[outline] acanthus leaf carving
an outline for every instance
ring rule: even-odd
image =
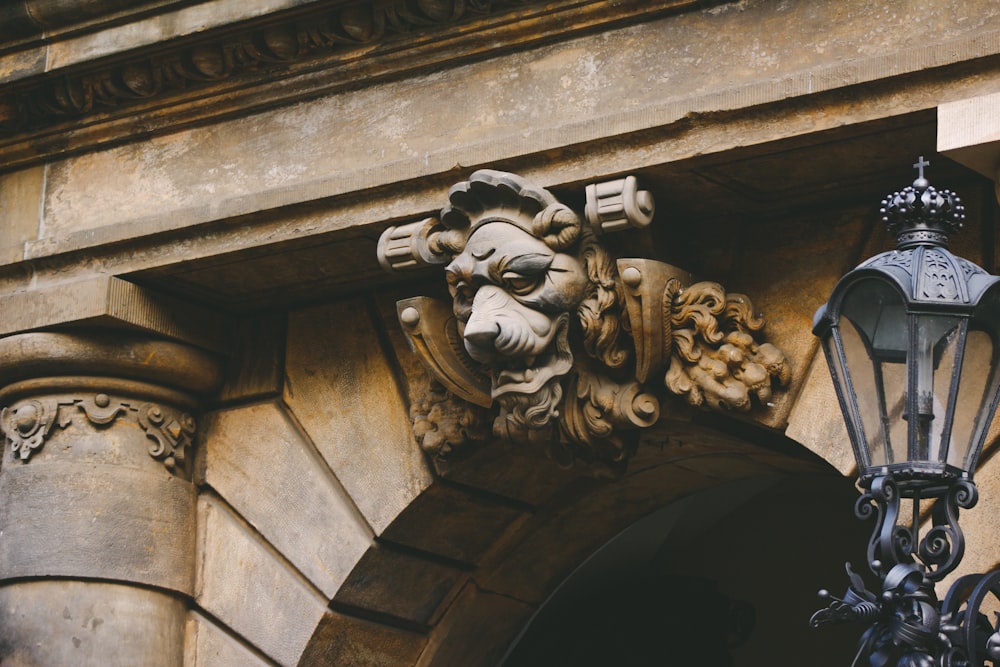
[[[494,437],[545,446],[559,462],[585,461],[617,466],[628,460],[635,440],[626,434],[653,425],[659,417],[664,390],[704,409],[745,411],[770,404],[773,390],[788,387],[792,375],[786,357],[776,346],[759,340],[764,324],[746,295],[728,293],[720,284],[708,281],[695,282],[690,273],[655,260],[635,258],[612,259],[595,234],[649,225],[653,208],[651,194],[638,189],[634,176],[588,187],[588,224],[548,191],[510,173],[482,169],[449,190],[450,203],[438,217],[386,230],[379,243],[379,260],[388,271],[443,263],[452,304],[417,296],[397,303],[397,313],[411,346],[432,375],[447,390],[415,400],[414,428],[425,449],[438,455],[459,450],[473,438],[472,429],[439,431],[440,415],[459,414],[446,401],[462,399],[491,411]]]

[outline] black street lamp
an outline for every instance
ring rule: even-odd
[[[940,603],[933,585],[956,568],[964,552],[964,537],[958,523],[959,509],[971,509],[978,499],[973,474],[1000,395],[1000,278],[947,251],[947,234],[960,230],[965,210],[956,194],[930,186],[922,171],[929,163],[919,158],[918,177],[911,186],[882,200],[882,219],[897,238],[897,249],[875,256],[844,276],[815,317],[814,332],[822,341],[857,462],[862,493],[855,507],[857,517],[877,519],[867,553],[870,570],[880,579],[881,591],[873,594],[847,564],[851,585],[842,599],[820,591],[829,604],[812,616],[811,625],[850,620],[868,624],[854,662],[855,667],[963,667],[1000,666],[1000,633],[979,610],[990,594],[1000,601],[1000,571],[958,578]],[[921,526],[923,504],[931,504],[929,522]]]

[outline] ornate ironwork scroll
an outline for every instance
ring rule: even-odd
[[[929,526],[920,527],[920,493],[912,490],[905,497],[912,502],[910,522],[900,516],[903,496],[894,479],[888,475],[874,478],[869,489],[857,500],[856,515],[863,519],[876,519],[867,554],[869,567],[880,581],[879,591],[868,590],[861,577],[847,564],[850,586],[840,599],[823,590],[818,595],[829,603],[814,614],[810,622],[814,627],[833,622],[857,622],[869,626],[861,637],[854,667],[983,667],[985,660],[1000,666],[1000,625],[992,624],[981,611],[991,595],[995,604],[1000,602],[1000,571],[959,577],[940,604],[934,586],[957,567],[964,553],[964,537],[958,522],[959,509],[971,509],[979,498],[973,482],[963,478],[940,488],[927,490],[924,494],[934,501]]]

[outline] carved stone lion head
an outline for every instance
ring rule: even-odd
[[[491,371],[493,399],[502,407],[497,430],[510,435],[528,435],[550,425],[558,416],[564,390],[563,379],[574,367],[574,346],[610,368],[619,368],[629,360],[629,352],[620,339],[622,315],[616,285],[614,265],[571,209],[558,202],[550,193],[513,174],[483,169],[452,188],[449,194],[451,205],[443,210],[441,220],[448,231],[440,235],[440,245],[453,256],[445,271],[460,334],[468,355]]]

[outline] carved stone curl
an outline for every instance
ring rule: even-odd
[[[422,296],[398,302],[398,315],[412,348],[447,392],[429,393],[427,399],[414,401],[412,418],[425,448],[437,454],[459,449],[472,431],[453,428],[449,435],[427,439],[428,426],[454,410],[442,402],[458,399],[492,410],[494,436],[518,442],[543,443],[559,461],[585,460],[609,464],[623,464],[631,452],[629,432],[652,425],[659,418],[662,389],[684,396],[690,404],[711,409],[749,410],[754,402],[767,405],[774,386],[786,387],[791,375],[785,356],[772,345],[756,341],[763,325],[746,296],[726,293],[717,283],[694,283],[688,273],[653,260],[621,259],[616,264],[594,234],[649,225],[654,208],[651,193],[638,190],[634,177],[588,187],[587,223],[550,193],[513,174],[483,169],[449,190],[450,205],[436,218],[387,229],[379,243],[379,260],[388,271],[442,263],[452,298],[450,306]],[[649,383],[657,376],[666,378],[663,385]]]
[[[190,414],[155,403],[117,398],[106,393],[97,393],[92,395],[73,397],[48,397],[23,399],[0,411],[0,427],[15,458],[26,463],[56,429],[64,429],[71,424],[76,416],[82,414],[89,423],[99,428],[108,427],[121,418],[133,418],[153,443],[148,447],[149,455],[162,462],[167,469],[172,470],[186,461],[196,429],[194,419]]]
[[[0,414],[0,428],[6,436],[14,457],[23,461],[28,460],[34,451],[41,447],[54,425],[65,426],[67,422],[57,422],[56,417],[59,410],[58,404],[53,401],[43,401],[31,399],[11,407],[5,407]]]

